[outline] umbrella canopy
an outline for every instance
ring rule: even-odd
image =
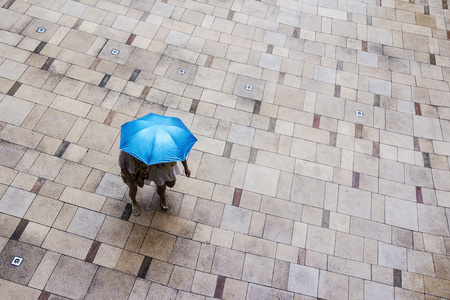
[[[151,113],[141,118],[125,123],[121,127],[120,149],[135,157],[148,165],[177,161],[184,161],[193,146],[197,140],[194,136],[179,118],[163,116]]]

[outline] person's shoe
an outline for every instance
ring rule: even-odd
[[[164,211],[168,211],[169,208],[168,203],[166,198],[162,199],[164,198],[161,198],[160,203],[161,209]]]
[[[138,205],[136,205],[132,204],[132,214],[135,216],[139,216],[140,214],[140,209]]]

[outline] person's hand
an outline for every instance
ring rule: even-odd
[[[189,176],[190,178],[191,172],[187,167],[185,170],[185,174],[188,178]]]

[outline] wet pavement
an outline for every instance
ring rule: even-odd
[[[266,1],[244,0],[83,1],[51,0],[0,0],[0,289],[4,299],[286,299],[409,299],[436,300],[450,298],[450,41],[448,1],[336,0]],[[174,188],[167,191],[170,207],[168,212],[161,211],[154,184],[147,184],[137,193],[142,212],[140,217],[131,215],[127,186],[121,180],[117,163],[121,124],[150,113],[179,117],[199,139],[188,157],[192,178],[180,176]],[[19,267],[10,264],[16,256],[24,259]]]

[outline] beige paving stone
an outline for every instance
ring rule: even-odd
[[[122,248],[124,247],[132,228],[132,224],[119,219],[113,218],[115,217],[106,216],[105,220],[102,224],[97,236],[96,239],[100,241],[114,246]]]
[[[269,196],[276,196],[276,191],[279,175],[279,171],[274,171],[266,167],[259,166],[253,165],[248,165],[246,177],[244,183],[244,189],[268,195]]]
[[[173,271],[169,282],[169,286],[176,289],[186,291],[190,291],[192,286],[194,275],[194,270],[189,269],[177,266],[175,266]]]
[[[334,254],[335,246],[335,232],[331,230],[324,228],[313,226],[308,226],[308,233],[306,241],[306,248],[323,253],[326,253],[331,255]]]
[[[350,223],[350,234],[354,234],[356,235],[365,237],[388,243],[391,241],[391,230],[390,226],[376,222],[371,221],[357,218],[351,216]]]
[[[160,260],[167,261],[169,257],[176,239],[176,237],[153,229],[149,229],[140,250],[140,253]]]
[[[321,209],[305,205],[303,208],[302,216],[302,220],[300,220],[304,223],[320,226],[322,225],[323,214],[323,210]]]
[[[223,213],[222,220],[220,226],[223,229],[234,231],[245,234],[247,234],[249,229],[251,217],[251,211],[246,209],[236,207],[228,205],[226,205]]]
[[[34,106],[34,104],[30,102],[15,98],[14,97],[6,96],[0,103],[0,120],[14,125],[19,126],[23,123],[28,114],[30,113]]]
[[[449,236],[449,228],[445,224],[445,216],[444,209],[439,207],[433,206],[428,205],[418,204],[417,209],[418,213],[418,217],[419,231],[423,232],[445,236]]]
[[[364,250],[363,246],[364,242],[363,238],[354,236],[348,234],[337,232],[336,235],[336,244],[335,255],[344,258],[351,259],[359,261],[363,261]]]
[[[33,149],[37,146],[41,139],[42,139],[43,135],[39,133],[11,125],[7,124],[0,133],[0,138],[6,141],[24,146]]]
[[[250,254],[246,254],[242,276],[242,279],[246,281],[264,285],[269,285],[272,281],[272,276],[274,265],[274,260],[267,258]]]
[[[98,251],[94,259],[93,263],[109,268],[115,268],[118,262],[122,252],[122,249],[103,243],[100,246]]]
[[[411,199],[415,199],[415,188],[412,186],[394,182],[389,180],[379,179],[379,193],[382,194],[407,200],[411,201]]]
[[[5,297],[9,298],[10,299],[19,299],[22,297],[38,298],[41,292],[37,289],[32,288],[6,280],[2,279],[0,279],[0,286],[4,292]]]
[[[56,293],[70,298],[71,297],[77,298],[84,297],[95,274],[97,267],[88,263],[68,257],[62,256],[55,269],[46,286],[49,292]],[[75,285],[68,285],[64,283],[67,279]],[[77,270],[82,271],[79,275]]]
[[[203,295],[208,296],[214,296],[215,289],[217,280],[217,276],[215,275],[205,273],[196,271],[194,277],[192,288],[192,292]]]
[[[157,260],[152,260],[152,261],[147,274],[146,279],[159,283],[163,285],[167,285],[169,281],[173,268],[173,265]]]
[[[449,290],[445,288],[447,287],[450,281],[437,278],[426,276],[424,277],[425,289],[425,293],[433,295],[440,297],[448,298],[450,296],[448,291]]]
[[[408,229],[414,230],[418,230],[417,213],[417,205],[410,201],[406,201],[389,197],[385,197],[385,216],[386,224],[397,226]]]
[[[47,226],[51,226],[55,220],[64,204],[57,200],[53,199],[39,195],[33,200],[24,217],[28,220],[42,224]]]
[[[30,281],[28,285],[31,287],[38,289],[43,289],[48,281],[55,267],[61,256],[60,254],[51,251],[47,251],[43,257],[39,265]]]
[[[50,228],[46,226],[32,222],[30,222],[25,229],[20,238],[19,241],[27,243],[33,245],[40,246],[45,238]]]
[[[23,218],[23,217],[33,201],[36,195],[32,193],[21,190],[13,187],[9,187],[4,194],[0,200],[0,212],[9,214],[16,217]],[[20,198],[20,202],[16,201]]]
[[[232,231],[222,229],[218,228],[213,228],[212,231],[210,242],[213,245],[219,246],[227,248],[231,248],[232,246],[234,236],[234,232]]]
[[[371,193],[351,188],[339,188],[338,212],[347,214],[367,219],[370,219],[371,207]]]
[[[51,229],[49,232],[42,245],[43,248],[66,255],[80,259],[84,260],[91,246],[92,241],[82,237],[62,231],[55,229]]]
[[[168,262],[173,264],[182,266],[193,269],[195,267],[200,249],[200,244],[201,243],[181,238],[177,238],[173,248]]]
[[[123,250],[119,259],[116,266],[116,270],[133,276],[137,276],[143,261],[144,257],[143,255],[136,254],[136,253],[125,250]]]
[[[117,137],[118,133],[117,129],[98,123],[94,122],[90,122],[85,131],[81,137],[79,143],[82,146],[88,147],[103,152],[109,152],[116,137]]]
[[[292,291],[314,297],[316,297],[318,292],[317,293],[319,281],[319,271],[313,268],[303,266],[299,265],[291,264],[290,266],[288,287],[288,291]]]
[[[335,273],[323,271],[321,269],[319,279],[318,296],[324,299],[348,299],[349,291],[349,277]]]
[[[63,192],[60,199],[65,202],[80,206],[97,211],[99,211],[103,205],[106,199],[105,197],[70,187],[66,187]]]

